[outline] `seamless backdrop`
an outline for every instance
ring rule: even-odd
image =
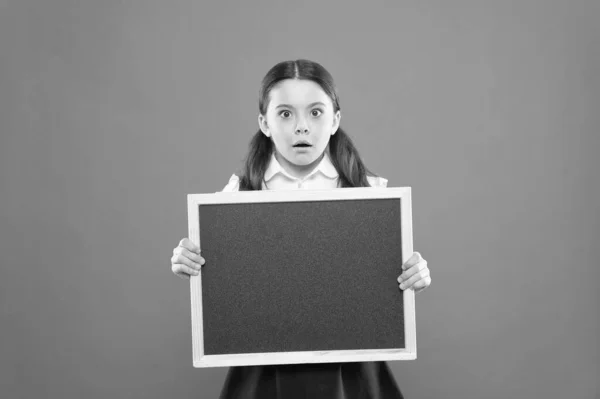
[[[416,298],[418,360],[389,363],[406,398],[598,398],[599,354],[599,245],[600,55],[600,3],[592,0],[329,2],[252,2],[37,0],[0,0],[0,396],[8,398],[215,398],[218,394],[227,370],[192,368],[189,284],[170,273],[171,250],[187,234],[186,194],[219,191],[240,165],[255,129],[259,82],[270,67],[282,60],[306,58],[321,62],[335,77],[341,98],[342,124],[358,146],[368,167],[390,180],[389,186],[412,186],[415,248],[428,260],[433,279],[431,287]]]

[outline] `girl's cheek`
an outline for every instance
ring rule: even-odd
[[[323,133],[326,129],[327,125],[323,123],[314,123],[311,130],[315,133]]]
[[[281,120],[277,121],[276,126],[277,126],[284,129],[294,125],[294,123],[293,118],[289,118],[285,119],[279,119]]]

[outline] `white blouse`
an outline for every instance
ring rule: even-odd
[[[309,189],[324,189],[337,188],[338,184],[339,176],[335,168],[330,159],[327,150],[321,161],[314,170],[302,179],[297,178],[286,172],[277,160],[273,152],[268,168],[265,173],[264,180],[262,184],[262,190],[286,190]],[[239,184],[240,180],[238,176],[233,174],[230,178],[228,183],[222,191],[227,192],[239,191]],[[387,187],[388,180],[382,177],[367,176],[369,184],[373,187]]]

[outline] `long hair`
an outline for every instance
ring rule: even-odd
[[[277,83],[285,79],[303,79],[310,80],[320,85],[327,95],[331,98],[335,112],[340,110],[339,100],[333,78],[327,70],[316,62],[300,59],[300,60],[280,62],[268,71],[262,81],[259,93],[259,111],[262,115],[266,115],[270,92]],[[351,139],[340,127],[330,139],[328,144],[331,160],[339,175],[339,183],[341,187],[370,187],[366,175],[375,176],[367,169]],[[239,191],[261,190],[264,176],[270,161],[274,145],[271,139],[263,134],[259,128],[249,143],[249,149],[240,178]]]

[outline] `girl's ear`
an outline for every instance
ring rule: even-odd
[[[260,130],[264,133],[266,137],[270,137],[270,131],[267,122],[266,117],[261,114],[259,114],[258,117],[258,122]]]
[[[341,118],[341,114],[339,110],[334,114],[333,121],[332,131],[331,135],[334,135],[337,131],[339,127]]]

